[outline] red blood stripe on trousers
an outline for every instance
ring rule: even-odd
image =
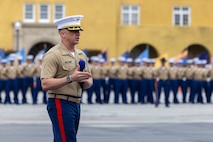
[[[59,125],[60,132],[62,140],[62,142],[66,142],[66,137],[64,129],[64,125],[62,115],[62,109],[60,99],[57,99],[56,97],[55,101],[56,107],[57,117]]]

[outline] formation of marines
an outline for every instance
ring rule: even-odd
[[[150,59],[146,58],[142,59],[135,59],[129,58],[119,57],[118,59],[112,58],[110,59],[110,63],[106,66],[104,59],[95,56],[90,58],[91,62],[91,70],[94,78],[93,82],[93,86],[88,90],[87,89],[88,98],[87,100],[89,104],[98,103],[108,103],[111,96],[115,104],[122,103],[126,104],[129,103],[133,104],[138,103],[144,104],[149,103],[159,105],[161,96],[164,94],[164,102],[166,107],[169,107],[170,102],[176,104],[183,103],[202,103],[211,103],[211,99],[213,87],[213,64],[207,64],[207,60],[201,60],[196,58],[187,60],[186,64],[185,66],[183,60],[176,61],[173,59],[169,59],[168,61],[164,58],[161,59],[161,67],[155,67],[156,59]],[[166,66],[165,62],[169,62],[169,66]],[[92,98],[95,97],[95,101],[94,102]],[[130,94],[130,97],[126,96]]]
[[[108,104],[111,98],[115,104],[123,103],[124,104],[132,104],[139,103],[144,104],[148,103],[158,105],[160,102],[161,95],[163,95],[166,108],[171,103],[177,104],[182,103],[211,103],[212,99],[213,83],[213,64],[207,64],[206,60],[193,59],[187,60],[186,65],[183,64],[183,60],[174,61],[174,59],[169,59],[168,61],[164,58],[161,59],[161,67],[155,67],[156,60],[146,58],[142,59],[136,59],[120,57],[118,58],[111,58],[108,65],[103,58],[95,56],[90,58],[91,63],[90,68],[93,75],[93,84],[91,88],[85,91],[87,92],[87,103],[90,104],[96,103],[103,104]],[[22,57],[14,58],[12,57],[8,60],[2,59],[0,69],[0,103],[9,104],[13,103],[18,104],[24,104],[29,103],[26,96],[28,90],[31,92],[32,104],[38,104],[38,94],[41,90],[43,93],[43,98],[42,103],[46,104],[47,102],[46,91],[42,90],[40,78],[40,75],[42,63],[42,57],[38,57],[36,62],[32,59],[36,58],[28,54],[25,64],[22,61]],[[4,101],[2,96],[3,92],[5,93]],[[164,65],[168,62],[169,66]],[[21,96],[17,95],[21,94]]]
[[[31,91],[32,104],[37,104],[38,100],[37,99],[39,91],[43,91],[43,102],[41,102],[45,104],[47,103],[46,92],[42,90],[40,78],[41,67],[42,61],[42,57],[38,57],[38,61],[34,64],[34,56],[29,54],[26,58],[26,62],[24,63],[22,62],[23,57],[19,56],[18,57],[14,56],[12,56],[8,59],[1,59],[0,74],[0,102],[6,104],[26,104],[30,102],[26,99],[29,98],[26,96],[29,88],[30,93]],[[4,101],[3,99],[3,91],[5,94]],[[18,95],[21,94],[21,96]]]

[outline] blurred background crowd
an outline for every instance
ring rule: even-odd
[[[91,104],[97,103],[102,104],[114,103],[115,104],[134,104],[138,103],[143,104],[157,104],[164,103],[168,108],[170,103],[176,104],[185,103],[199,103],[203,104],[212,102],[213,78],[213,63],[198,58],[183,60],[181,59],[176,61],[172,58],[167,59],[163,57],[160,60],[160,65],[156,66],[156,58],[138,58],[134,59],[121,56],[118,58],[110,58],[108,61],[101,56],[93,56],[88,59],[93,78],[93,85],[89,90],[84,90],[83,95],[86,95],[86,103]],[[41,86],[40,75],[42,64],[42,59],[43,53],[36,57],[32,55],[27,55],[23,63],[23,57],[16,54],[10,54],[9,58],[1,59],[0,74],[0,90],[1,94],[0,97],[1,103],[8,104],[21,104],[30,103],[27,99],[26,95],[30,95],[33,104],[38,104],[38,95],[41,91],[42,97],[42,103],[47,104],[47,92],[43,90]]]

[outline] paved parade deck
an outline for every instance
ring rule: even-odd
[[[105,105],[93,104],[95,105],[82,104],[82,112],[80,126],[78,136],[78,140],[81,142],[110,142],[108,141],[117,142],[162,142],[195,142],[199,141],[208,142],[213,142],[212,134],[213,122],[213,108],[212,104],[205,105],[197,104],[192,105],[188,104],[171,105],[171,107],[167,108],[162,105],[156,108],[152,105],[143,105],[139,104],[131,105],[125,105],[121,104],[117,105],[111,104]],[[45,105],[33,105],[29,104],[25,105],[6,105],[0,104],[0,142],[35,142],[39,141],[50,142],[52,141],[52,131],[50,122],[47,114]]]
[[[212,133],[213,125],[213,104],[172,104],[167,109],[163,103],[157,108],[150,104],[126,104],[96,104],[90,105],[85,103],[81,105],[81,118],[78,136],[79,142],[144,142],[209,142],[213,141]],[[46,111],[46,105],[41,104],[35,105],[30,104],[18,105],[13,104],[9,105],[0,104],[0,142],[35,142],[39,141],[50,142],[52,141],[52,130],[49,118]]]

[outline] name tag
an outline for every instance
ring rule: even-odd
[[[65,61],[65,64],[69,64],[73,62],[72,61]]]

